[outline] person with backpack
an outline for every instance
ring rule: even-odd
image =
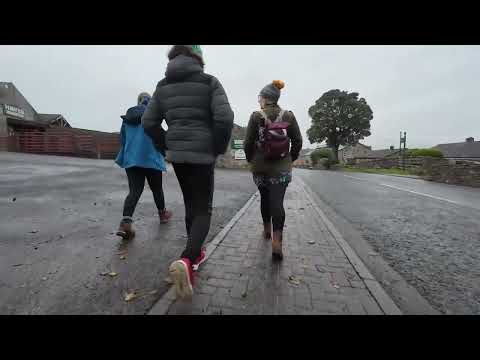
[[[169,266],[170,277],[175,287],[177,298],[187,298],[193,295],[195,270],[205,257],[205,251],[202,247],[210,228],[214,187],[214,169],[217,156],[226,152],[232,132],[234,115],[223,87],[217,78],[204,72],[204,61],[202,51],[199,45],[173,45],[168,54],[169,61],[164,78],[159,82],[144,114],[142,120],[145,131],[155,139],[159,134],[162,122],[165,120],[168,126],[166,138],[167,150],[167,158],[173,165],[184,198],[187,241],[185,249],[178,259]]]
[[[122,124],[120,133],[121,143],[121,147],[115,161],[120,167],[125,169],[127,175],[129,187],[129,193],[125,199],[123,211],[123,218],[116,234],[124,239],[132,239],[135,235],[132,217],[137,204],[144,189],[146,179],[153,194],[154,200],[159,213],[160,223],[164,224],[168,222],[172,215],[170,211],[166,210],[163,190],[162,185],[162,172],[166,171],[164,156],[164,138],[165,136],[163,128],[159,133],[155,144],[152,140],[145,132],[141,123],[141,119],[144,112],[151,97],[148,93],[142,92],[137,99],[137,106],[132,107],[127,110],[126,115],[121,116],[122,120]]]
[[[260,91],[258,98],[261,110],[252,113],[248,124],[244,147],[246,158],[250,165],[254,181],[258,188],[261,196],[261,211],[264,228],[263,233],[263,238],[272,241],[272,258],[276,260],[283,260],[282,243],[282,237],[285,220],[285,212],[283,204],[285,193],[288,185],[292,178],[292,164],[298,157],[302,147],[302,136],[294,114],[290,111],[283,110],[278,104],[281,90],[284,86],[284,81],[275,80]]]

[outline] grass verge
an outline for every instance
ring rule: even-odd
[[[374,174],[395,175],[417,175],[407,170],[403,170],[399,168],[384,169],[372,168],[354,168],[346,166],[342,168],[343,171],[352,172],[370,173]]]

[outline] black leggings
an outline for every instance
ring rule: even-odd
[[[260,186],[259,189],[261,197],[261,211],[262,217],[264,224],[272,223],[273,227],[273,231],[283,231],[285,220],[285,211],[283,205],[284,198],[285,194],[288,184],[276,184],[272,185],[270,184],[266,186]]]
[[[186,164],[172,163],[183,194],[185,209],[185,221],[188,238],[186,247],[181,256],[183,258],[188,258],[193,263],[200,254],[201,248],[208,234],[210,228],[214,187],[214,164],[210,165]]]
[[[162,172],[158,170],[138,167],[131,167],[126,169],[129,186],[129,193],[125,200],[123,214],[124,217],[132,217],[137,204],[144,189],[145,179],[147,180],[153,195],[157,208],[159,212],[165,209],[164,193],[162,187]]]

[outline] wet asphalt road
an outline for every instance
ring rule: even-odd
[[[0,314],[142,314],[147,312],[154,303],[167,289],[165,281],[169,263],[180,254],[186,241],[184,223],[183,202],[177,180],[172,169],[164,178],[164,189],[167,207],[175,213],[170,224],[160,226],[151,192],[147,184],[135,214],[137,236],[133,241],[125,243],[114,235],[121,217],[123,202],[128,191],[127,180],[123,170],[117,167],[112,161],[29,155],[25,154],[0,153]],[[226,224],[256,190],[249,172],[216,169],[213,219],[208,241]],[[125,293],[135,292],[139,297],[129,303],[124,301]],[[106,272],[118,273],[113,277],[100,275]]]
[[[414,179],[370,174],[322,171],[296,170],[295,174],[301,176],[317,195],[338,214],[350,223],[391,266],[435,308],[445,314],[480,314],[480,189],[435,183]]]

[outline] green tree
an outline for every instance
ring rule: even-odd
[[[371,135],[370,128],[370,122],[373,118],[373,113],[370,107],[364,98],[358,98],[359,94],[355,92],[350,93],[336,89],[324,93],[309,109],[309,115],[312,119],[312,126],[307,130],[307,135],[311,143],[321,143],[325,140],[327,144],[333,151],[334,159],[338,161],[338,149],[340,145],[353,145],[365,137]]]

